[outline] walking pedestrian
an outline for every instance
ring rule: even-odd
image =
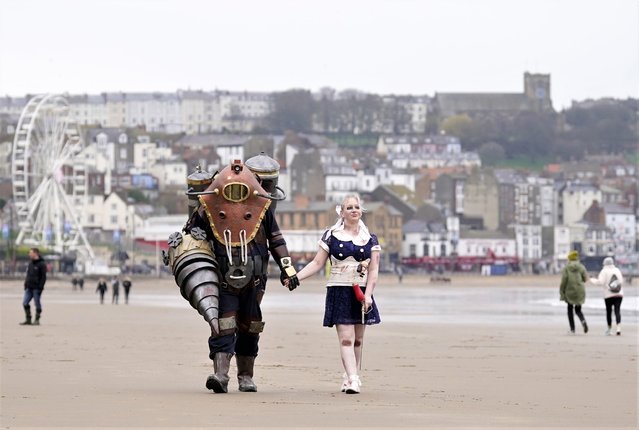
[[[401,264],[397,264],[396,267],[396,272],[398,277],[398,281],[401,285],[403,278],[403,269]]]
[[[41,256],[38,248],[31,248],[28,253],[30,260],[27,270],[24,285],[23,307],[25,312],[25,321],[19,325],[32,325],[32,318],[30,306],[31,299],[34,301],[36,313],[33,325],[39,325],[42,311],[41,300],[41,296],[46,282],[47,266],[45,261]]]
[[[99,292],[100,296],[100,304],[104,304],[104,296],[107,290],[108,289],[106,281],[104,277],[100,278],[97,285],[96,292]]]
[[[577,315],[580,320],[583,327],[584,333],[588,333],[588,325],[580,307],[584,304],[586,298],[585,283],[587,280],[587,273],[585,268],[579,261],[579,253],[573,249],[568,255],[568,263],[563,270],[560,287],[560,300],[567,302],[567,311],[571,335],[575,333],[575,326],[573,312]]]
[[[112,279],[112,284],[111,282],[112,290],[112,304],[118,304],[119,296],[119,283],[120,285],[119,278],[115,275]]]
[[[127,277],[125,277],[122,283],[124,289],[125,297],[125,304],[128,304],[128,300],[130,291],[132,284],[131,279],[128,275]]]
[[[620,309],[623,298],[623,276],[619,268],[614,265],[614,259],[611,257],[606,257],[603,261],[603,267],[597,278],[590,278],[590,282],[594,284],[602,287],[606,310],[607,329],[605,335],[612,335],[612,309],[614,308],[616,323],[616,335],[621,336],[621,313]]]
[[[319,243],[319,249],[315,257],[297,275],[300,281],[309,277],[325,267],[326,262],[330,259],[331,268],[326,290],[325,309],[323,326],[328,327],[335,326],[340,347],[341,361],[345,371],[341,391],[350,394],[360,393],[361,381],[358,374],[361,364],[365,329],[367,325],[377,324],[381,321],[373,295],[377,282],[381,248],[375,235],[371,234],[362,220],[362,209],[359,195],[348,195],[339,208],[339,218],[336,224],[324,233]]]
[[[255,360],[258,355],[260,337],[265,325],[261,305],[266,289],[269,256],[273,257],[281,272],[280,280],[288,282],[291,290],[298,285],[295,269],[274,213],[274,202],[281,197],[262,188],[265,176],[261,179],[239,160],[235,160],[217,174],[204,193],[198,196],[200,204],[195,208],[182,233],[174,233],[169,238],[169,253],[165,261],[172,269],[183,297],[187,298],[210,325],[211,332],[208,343],[214,371],[206,380],[206,388],[217,393],[228,393],[230,361],[235,354],[236,361],[238,388],[240,392],[257,392],[257,386],[254,379]],[[212,258],[218,262],[214,265],[208,263]]]

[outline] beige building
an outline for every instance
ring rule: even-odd
[[[185,162],[180,160],[159,160],[150,168],[150,173],[158,179],[158,185],[159,191],[163,191],[168,188],[176,187],[181,188],[185,188],[186,179],[189,173],[187,171],[187,166]]]
[[[491,169],[487,169],[483,170],[475,169],[467,178],[464,185],[464,193],[463,212],[466,217],[478,217],[483,219],[484,228],[488,230],[497,230],[499,227],[499,185],[496,177]]]

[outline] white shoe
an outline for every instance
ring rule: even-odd
[[[605,332],[605,336],[610,336],[611,334],[611,328],[608,328]]]
[[[354,375],[350,377],[349,378],[345,392],[347,394],[360,394],[361,382],[357,375]]]
[[[346,373],[344,373],[343,376],[343,382],[341,388],[341,392],[345,392],[348,386],[348,377]]]

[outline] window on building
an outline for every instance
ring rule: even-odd
[[[409,253],[410,257],[416,257],[416,245],[414,244],[410,244],[409,247]]]
[[[423,247],[423,255],[425,256],[429,256],[429,246],[428,244],[424,244]]]

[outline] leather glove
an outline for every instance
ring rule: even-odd
[[[297,277],[297,273],[295,269],[292,265],[290,257],[283,257],[280,261],[280,266],[281,272],[280,279],[282,284],[288,287],[290,291],[294,290],[300,283]],[[284,280],[288,280],[287,284],[284,283]]]

